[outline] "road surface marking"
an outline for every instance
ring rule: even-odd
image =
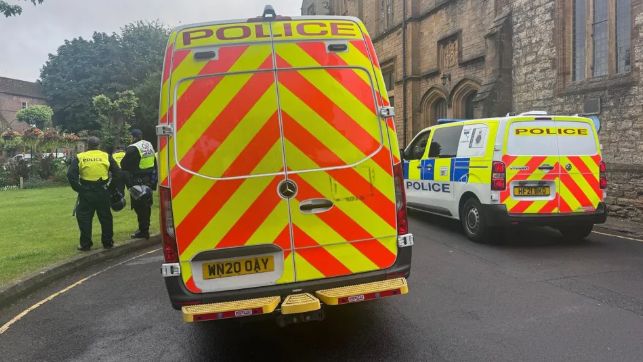
[[[591,231],[596,234],[614,237],[622,239],[630,240],[634,241],[643,242],[643,239],[640,239],[628,237],[612,234],[599,232],[597,231]]]
[[[149,251],[113,265],[99,271],[77,281],[61,290],[56,292],[36,303],[30,307],[26,309],[9,321],[0,327],[0,335],[6,332],[12,325],[20,320],[32,311],[36,309],[64,293],[83,283],[88,280],[113,268],[129,262],[138,258],[155,252],[160,250],[160,247],[151,251]]]

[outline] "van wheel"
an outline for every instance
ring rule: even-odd
[[[480,202],[474,198],[470,198],[464,204],[460,215],[463,228],[468,238],[473,241],[478,242],[489,242],[490,230],[483,215]]]
[[[593,224],[579,224],[575,225],[569,225],[561,226],[557,229],[563,234],[565,241],[572,242],[579,242],[586,241],[591,232],[593,228]]]

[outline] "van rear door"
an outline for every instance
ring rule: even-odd
[[[279,196],[278,185],[286,179],[274,67],[272,45],[269,39],[259,38],[258,33],[270,34],[269,23],[207,25],[184,29],[177,34],[173,49],[170,84],[164,87],[169,94],[166,111],[169,122],[174,127],[174,136],[168,140],[169,172],[173,214],[182,276],[187,289],[193,293],[212,292],[294,282],[294,267],[290,241],[288,201]],[[242,40],[246,33],[254,35]]]
[[[506,204],[510,213],[535,213],[539,214],[585,212],[594,212],[602,198],[602,191],[599,186],[599,172],[600,154],[597,136],[591,121],[582,118],[556,117],[552,119],[516,119],[510,121],[507,133],[506,151],[503,160],[507,167],[507,189],[501,195],[501,201]]]
[[[282,41],[274,35],[280,112],[282,119],[288,177],[297,185],[297,193],[290,201],[296,280],[301,281],[346,275],[388,268],[394,263],[397,253],[395,194],[391,155],[387,123],[378,116],[380,75],[374,71],[377,61],[358,23],[346,19],[316,20],[273,22],[273,34],[283,34],[288,29],[298,29],[299,34],[318,34],[314,36],[299,37],[294,41]]]
[[[551,134],[551,130],[555,128],[555,122],[551,120],[535,120],[531,118],[511,119],[508,123],[503,161],[506,167],[507,177],[507,188],[501,194],[501,202],[506,205],[509,214],[550,214],[559,212],[560,167],[558,153],[558,138],[556,134]]]
[[[601,159],[598,138],[590,121],[585,119],[578,119],[556,118],[556,126],[558,130],[558,143],[560,170],[560,204],[559,208],[561,213],[580,212],[594,212],[602,199],[603,195],[599,182],[600,164]]]

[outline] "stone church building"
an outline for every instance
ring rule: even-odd
[[[440,118],[460,118],[489,117],[534,110],[543,110],[555,114],[597,114],[603,123],[600,137],[609,172],[610,184],[608,200],[612,214],[643,221],[643,83],[640,76],[643,63],[643,0],[327,0],[329,14],[355,16],[363,20],[375,44],[389,93],[394,99],[397,110],[396,121],[401,144],[407,144],[419,130],[433,124]]]

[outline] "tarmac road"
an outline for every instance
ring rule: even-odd
[[[271,321],[183,324],[180,313],[170,307],[159,269],[162,257],[158,250],[114,266],[115,261],[69,276],[0,313],[1,326],[35,303],[93,273],[109,268],[46,302],[14,322],[0,337],[1,360],[7,360],[214,360],[423,360],[514,361],[518,360],[603,361],[640,361],[643,357],[643,243],[593,233],[586,244],[566,244],[555,231],[544,229],[510,230],[499,245],[483,245],[470,242],[461,233],[457,223],[422,214],[413,214],[410,221],[415,243],[409,295],[337,308],[328,308],[326,321],[279,328]]]

